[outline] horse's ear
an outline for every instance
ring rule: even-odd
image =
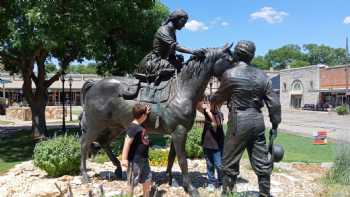
[[[229,50],[230,50],[233,45],[233,43],[229,44],[230,43],[226,43],[223,48],[223,52],[225,52]]]

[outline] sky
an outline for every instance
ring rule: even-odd
[[[269,49],[275,49],[287,44],[296,44],[300,45],[312,43],[319,44],[323,44],[337,48],[345,48],[345,41],[347,36],[350,37],[350,0],[243,0],[161,0],[171,11],[178,9],[184,9],[189,15],[189,19],[184,29],[177,31],[177,39],[180,44],[189,48],[201,48],[222,46],[227,42],[231,42],[235,43],[240,40],[250,40],[255,42],[257,48],[256,55],[265,55]]]

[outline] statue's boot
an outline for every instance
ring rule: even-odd
[[[258,176],[259,192],[259,196],[262,197],[268,197],[272,196],[270,194],[270,175],[261,175],[263,176]]]
[[[223,177],[223,185],[222,192],[221,196],[226,196],[230,193],[235,191],[235,187],[237,179],[237,176],[229,176],[224,174]]]

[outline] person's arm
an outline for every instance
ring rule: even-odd
[[[190,49],[183,47],[178,44],[176,44],[176,49],[175,47],[176,51],[189,54],[193,54],[193,51]]]
[[[132,138],[127,135],[125,139],[122,153],[122,166],[127,167],[128,167],[128,156],[132,142],[133,142],[134,138]]]
[[[194,50],[187,48],[184,47],[179,45],[180,44],[176,44],[175,49],[176,51],[189,54],[192,54],[199,57],[203,57],[205,55],[203,50],[199,49],[200,50]]]
[[[266,85],[265,90],[264,101],[268,109],[269,113],[270,121],[272,125],[272,128],[270,132],[270,136],[271,134],[273,139],[275,139],[277,136],[277,130],[278,126],[281,121],[281,107],[278,95],[274,92],[272,88],[271,81],[267,81],[269,82]]]
[[[232,85],[230,79],[224,76],[222,76],[222,77],[219,88],[218,87],[217,93],[216,91],[213,97],[212,96],[211,102],[210,104],[215,106],[222,105],[223,102],[227,101],[231,93],[232,87]]]
[[[205,108],[204,109],[204,113],[207,114],[207,115],[209,118],[211,122],[211,124],[214,129],[215,131],[217,127],[217,123],[215,118],[214,117],[214,116],[210,110],[211,109]]]
[[[205,117],[210,119],[211,123],[211,124],[215,129],[217,126],[217,124],[215,119],[213,115],[209,109],[207,109],[211,106],[207,107],[209,106],[205,106],[207,105],[202,101],[200,102],[199,102],[197,106],[197,110],[204,114]]]
[[[264,99],[264,101],[267,107],[269,112],[270,122],[272,123],[272,127],[273,129],[277,129],[278,126],[281,121],[281,108],[280,101],[278,96],[273,90],[271,85],[271,81],[269,81],[266,85]]]

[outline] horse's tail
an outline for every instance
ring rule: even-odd
[[[81,92],[81,106],[84,107],[85,101],[85,96],[87,92],[87,91],[97,82],[93,80],[89,80],[85,82],[82,87]]]
[[[89,80],[85,82],[82,87],[81,92],[81,98],[80,98],[82,109],[83,107],[83,111],[80,114],[78,118],[79,120],[80,134],[81,136],[84,132],[85,133],[86,128],[85,130],[84,126],[85,127],[83,123],[84,123],[84,112],[85,98],[86,94],[91,87],[97,82],[93,80]]]

